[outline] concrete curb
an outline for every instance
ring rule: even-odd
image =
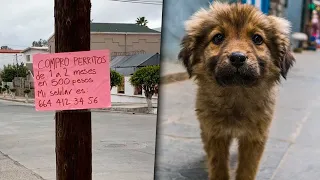
[[[187,72],[179,72],[181,73],[176,73],[167,75],[160,77],[160,81],[161,83],[159,84],[168,84],[177,82],[182,81],[188,80],[189,78],[189,76]]]
[[[10,101],[22,103],[29,104],[33,104],[34,102],[34,100],[29,100],[29,102],[27,103],[23,100],[8,98],[0,97],[1,100]]]
[[[92,112],[117,112],[128,113],[133,114],[131,113],[138,114],[147,114],[156,115],[157,113],[153,111],[154,112],[149,112],[147,107],[139,107],[133,108],[115,107],[110,107],[112,108],[98,109],[91,109]],[[17,102],[21,103],[26,106],[30,106],[34,107],[34,101],[29,100],[31,101],[28,103],[27,103],[24,101],[16,99],[13,99],[0,97],[0,100],[15,102]]]

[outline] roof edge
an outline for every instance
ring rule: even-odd
[[[37,49],[33,47],[29,47],[25,49],[20,52],[23,53],[32,49],[41,50],[48,51],[49,50],[48,46],[47,49]]]
[[[153,58],[154,56],[158,56],[160,54],[158,52],[156,53],[147,59],[143,62],[142,61],[139,65],[138,63],[138,66],[142,64],[148,60],[149,59]]]
[[[138,35],[142,35],[140,34],[145,35],[159,35],[162,33],[160,32],[92,32],[89,34],[127,34]],[[52,38],[55,34],[52,34],[48,39],[48,41]]]

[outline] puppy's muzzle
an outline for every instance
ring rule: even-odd
[[[246,55],[241,52],[233,52],[229,57],[230,64],[237,68],[239,68],[245,64],[248,58]]]

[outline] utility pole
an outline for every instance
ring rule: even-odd
[[[16,67],[15,65],[16,69],[16,77],[19,77],[19,69],[18,60],[18,56],[16,53],[15,55]]]
[[[16,64],[18,64],[18,55],[16,53],[15,56]]]
[[[67,111],[57,111],[55,115],[56,129],[56,178],[58,180],[92,180],[92,143],[91,120],[91,114],[90,110],[69,110]],[[64,52],[86,51],[90,50],[90,24],[91,4],[90,0],[55,0],[54,8],[55,24],[55,53]]]

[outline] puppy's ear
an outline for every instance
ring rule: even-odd
[[[193,54],[194,49],[192,45],[193,43],[193,41],[190,35],[185,35],[182,40],[181,43],[181,49],[179,53],[178,58],[182,62],[186,69],[188,73],[190,78],[192,77],[193,72],[192,68],[193,64],[192,62]]]
[[[268,16],[269,19],[271,23],[272,29],[271,33],[272,39],[271,37],[273,49],[272,50],[276,57],[276,65],[280,68],[280,72],[283,78],[286,79],[289,69],[292,67],[295,60],[290,49],[290,41],[291,25],[289,21],[285,19],[278,17],[272,16]]]
[[[287,75],[288,72],[291,67],[292,67],[294,62],[295,62],[295,59],[292,54],[291,51],[286,51],[285,55],[284,56],[280,62],[279,66],[281,70],[281,74],[284,79],[286,79]]]

